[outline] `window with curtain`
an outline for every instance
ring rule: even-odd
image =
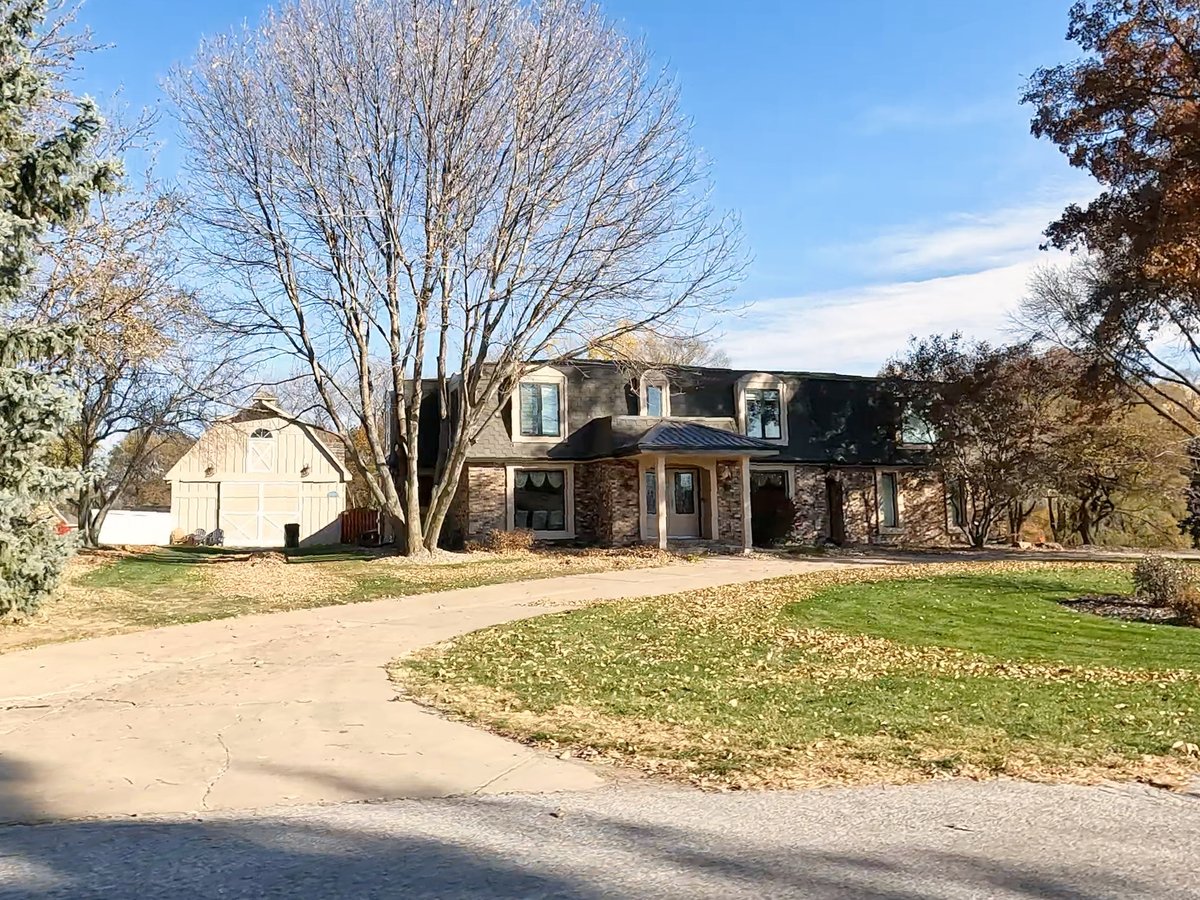
[[[751,470],[751,492],[762,490],[774,490],[786,492],[787,488],[787,473],[783,470]]]
[[[746,413],[746,434],[751,437],[767,439],[777,439],[781,437],[781,427],[782,415],[780,390],[773,388],[747,388],[744,393]]]
[[[542,531],[566,531],[566,480],[564,470],[545,470],[524,469],[514,472],[514,527]]]
[[[898,511],[898,494],[897,475],[893,472],[881,473],[879,484],[880,488],[880,506],[881,526],[889,528],[895,528],[899,526]]]
[[[520,431],[522,436],[561,436],[560,410],[560,384],[554,383],[522,382],[519,391],[520,413]]]

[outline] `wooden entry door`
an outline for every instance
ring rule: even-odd
[[[667,497],[667,528],[669,537],[682,538],[696,538],[700,536],[699,495],[699,471],[692,468],[668,468],[666,472],[669,489]]]
[[[846,542],[843,484],[839,479],[831,478],[826,478],[825,482],[828,520],[829,524],[829,538],[835,544],[840,546]]]

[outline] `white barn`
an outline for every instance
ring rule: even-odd
[[[332,544],[340,541],[340,514],[345,508],[347,483],[352,479],[344,460],[344,449],[336,435],[316,426],[300,422],[280,408],[272,395],[256,395],[250,406],[210,427],[165,476],[171,487],[171,517],[173,526],[187,532],[222,530],[226,546],[255,547],[283,547],[285,524],[299,523],[301,546]]]

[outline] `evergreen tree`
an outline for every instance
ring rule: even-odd
[[[95,191],[108,190],[117,173],[113,164],[88,162],[87,150],[101,123],[94,104],[86,98],[73,103],[75,110],[60,127],[52,124],[66,108],[56,80],[75,49],[58,25],[46,25],[46,0],[0,0],[0,614],[31,612],[55,586],[68,552],[67,544],[55,534],[51,506],[79,477],[78,473],[56,468],[47,460],[54,443],[74,414],[78,403],[50,361],[64,360],[77,336],[71,329],[35,327],[14,320],[7,312],[24,291],[36,258],[36,242],[45,231],[84,211]]]

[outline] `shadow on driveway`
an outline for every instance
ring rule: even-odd
[[[300,808],[189,820],[76,822],[0,828],[0,897],[46,898],[267,897],[343,898],[740,897],[888,898],[946,897],[1078,898],[1194,896],[1186,844],[1200,835],[1200,804],[1179,797],[1180,808],[1166,807],[1146,797],[1096,789],[950,784],[950,802],[937,793],[949,786],[727,795],[633,787],[583,794],[450,799]],[[20,794],[23,766],[9,759],[0,763],[2,790]],[[1177,825],[1165,841],[1140,852],[1134,844],[1174,821]],[[1087,821],[1088,809],[1109,809],[1115,803],[1112,820]],[[35,797],[21,800],[31,819],[39,817]],[[1130,853],[1146,852],[1146,866],[1131,864]]]

